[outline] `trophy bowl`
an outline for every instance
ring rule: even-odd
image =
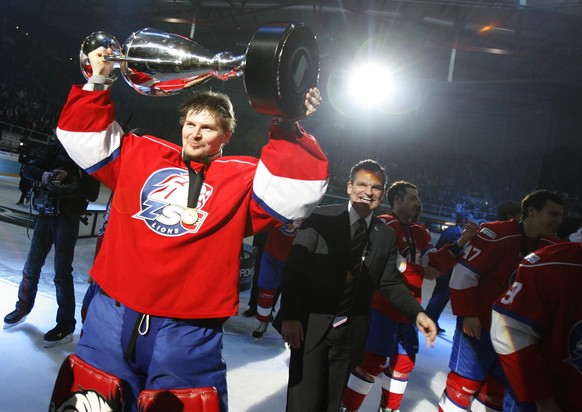
[[[115,52],[105,59],[117,62],[111,77],[114,81],[121,73],[129,85],[141,94],[151,96],[166,96],[178,93],[185,89],[201,84],[213,78],[223,81],[233,78],[242,78],[251,105],[258,113],[287,118],[298,118],[305,114],[304,99],[310,87],[316,87],[319,75],[319,53],[315,37],[311,30],[302,23],[278,23],[268,24],[258,29],[251,40],[244,55],[235,56],[229,52],[211,53],[202,46],[187,37],[148,28],[134,32],[121,47],[113,35],[103,32],[96,32],[87,37],[81,46],[80,61],[82,74],[88,79],[92,76],[92,71],[87,54],[100,46],[109,47]]]

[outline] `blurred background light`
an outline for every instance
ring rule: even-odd
[[[394,88],[394,80],[391,72],[388,67],[379,62],[366,62],[355,67],[350,71],[351,75],[348,84],[349,95],[357,104],[366,108],[373,108],[386,104],[392,99]]]

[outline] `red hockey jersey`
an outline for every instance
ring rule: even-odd
[[[582,287],[582,243],[562,243],[538,250],[524,259],[518,269],[516,280],[506,293],[494,303],[491,335],[493,344],[518,401],[534,401],[554,397],[563,411],[582,411],[582,318],[582,306],[580,298]]]
[[[513,279],[518,266],[524,255],[522,251],[525,245],[526,251],[533,251],[539,248],[553,244],[557,242],[557,238],[542,236],[538,238],[531,238],[521,235],[518,222],[514,220],[483,223],[477,235],[468,243],[453,270],[450,283],[451,304],[454,315],[465,317],[478,317],[484,330],[489,330],[491,319],[491,308],[494,301],[507,290]]]
[[[114,192],[111,214],[101,250],[91,270],[91,275],[107,294],[136,311],[158,316],[191,319],[228,317],[238,313],[238,294],[240,251],[243,238],[259,231],[307,217],[325,192],[328,176],[327,161],[314,138],[303,131],[303,136],[281,135],[275,124],[271,129],[269,142],[263,149],[260,160],[250,157],[220,157],[209,165],[198,201],[199,220],[193,226],[181,223],[181,212],[187,206],[188,172],[181,155],[181,147],[156,137],[125,134],[115,120],[109,91],[90,92],[74,85],[59,120],[57,136],[75,161]]]
[[[429,265],[444,273],[454,265],[456,258],[448,249],[448,244],[437,251],[432,244],[432,239],[429,231],[424,225],[416,223],[401,223],[397,216],[393,214],[385,214],[377,217],[396,232],[396,243],[399,255],[399,268],[411,293],[421,303],[421,293],[424,276],[424,266]],[[411,321],[404,317],[376,290],[373,298],[372,307],[392,319],[402,323]]]

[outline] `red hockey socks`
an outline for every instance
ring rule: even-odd
[[[415,359],[406,355],[396,354],[390,360],[389,366],[384,370],[382,389],[382,400],[385,404],[381,402],[380,406],[395,410],[398,410],[407,385],[409,376],[414,368],[415,363]]]

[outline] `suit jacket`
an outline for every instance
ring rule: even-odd
[[[304,348],[305,353],[315,346],[325,334],[336,315],[336,311],[344,290],[351,246],[351,237],[348,207],[348,203],[337,205],[319,206],[302,225],[295,239],[282,276],[281,308],[278,314],[279,320],[300,320],[306,332]],[[363,353],[368,331],[371,300],[375,288],[379,288],[382,294],[409,319],[414,320],[422,308],[412,296],[396,266],[397,256],[394,231],[373,215],[368,231],[368,243],[366,247],[365,266],[358,278],[351,309],[350,324],[350,363],[357,364]]]

